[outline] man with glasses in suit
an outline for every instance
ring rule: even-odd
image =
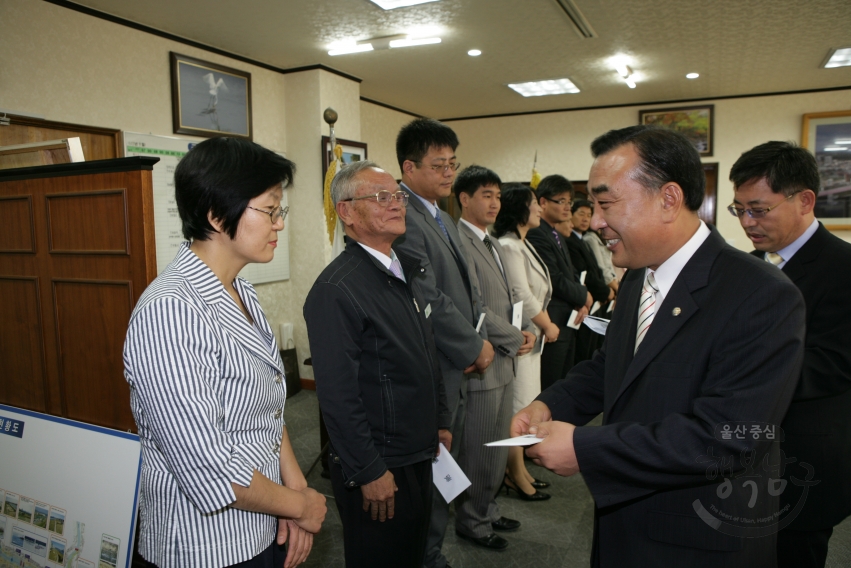
[[[851,513],[851,342],[851,304],[846,290],[851,276],[851,245],[832,234],[816,219],[814,213],[820,186],[820,178],[816,159],[804,149],[786,142],[771,141],[745,152],[732,167],[730,178],[734,185],[735,201],[727,208],[739,221],[755,248],[752,254],[776,266],[798,286],[804,297],[807,312],[804,363],[791,405],[781,426],[785,437],[781,445],[787,459],[797,459],[797,464],[788,466],[786,476],[806,477],[806,469],[798,464],[807,463],[813,468],[819,484],[809,488],[804,508],[778,536],[778,564],[780,568],[824,568],[832,529]],[[781,497],[781,510],[788,503],[793,509],[802,496],[802,488],[789,481]]]
[[[455,153],[459,141],[451,128],[434,119],[416,119],[401,129],[397,137],[396,152],[402,176],[401,188],[411,194],[406,213],[406,232],[393,244],[396,250],[427,261],[418,277],[422,284],[425,301],[424,311],[433,326],[445,386],[448,406],[452,419],[450,428],[454,441],[451,453],[457,460],[459,443],[464,428],[464,407],[467,390],[467,373],[483,373],[494,359],[494,347],[486,338],[487,321],[477,331],[476,326],[482,309],[478,291],[470,280],[467,254],[452,218],[438,207],[438,201],[450,196],[456,171],[460,165]],[[444,568],[448,563],[441,550],[449,515],[449,506],[439,493],[435,492],[429,537],[424,565],[429,568]]]

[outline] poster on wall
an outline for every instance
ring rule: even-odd
[[[185,241],[174,195],[174,171],[181,158],[198,142],[184,138],[123,132],[125,156],[140,156],[157,157],[161,160],[154,165],[153,173],[154,218],[157,261],[157,272],[162,272],[174,258],[181,243]],[[254,285],[290,279],[289,252],[289,236],[288,221],[283,229],[278,234],[278,243],[273,260],[265,264],[252,263],[247,265],[239,274]],[[287,207],[287,192],[285,190],[281,205]]]
[[[0,501],[0,568],[24,566],[31,568],[89,567],[110,568],[131,567],[141,468],[141,446],[137,435],[7,406],[0,405]],[[34,460],[32,456],[43,456],[45,460]]]
[[[851,110],[831,112],[805,114],[803,118],[802,146],[808,149],[815,157],[818,165],[821,183],[821,187],[815,206],[815,215],[829,230],[851,230]]]

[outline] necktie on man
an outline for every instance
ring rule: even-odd
[[[406,281],[403,274],[402,269],[400,262],[398,258],[394,258],[391,262],[389,269],[396,277],[403,281]]]
[[[654,318],[656,299],[655,295],[659,290],[652,271],[648,271],[640,298],[637,332],[635,346],[636,353],[639,346],[646,334]]]
[[[775,252],[768,252],[765,256],[765,260],[773,265],[778,266],[784,261],[783,257]]]
[[[440,209],[436,209],[435,214],[435,218],[438,224],[442,230],[447,239],[451,242],[447,229],[441,217]]]
[[[561,247],[560,237],[558,232],[554,229],[553,228],[552,232],[559,247]]]

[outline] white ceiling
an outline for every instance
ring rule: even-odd
[[[443,118],[613,105],[634,104],[851,86],[851,67],[824,70],[819,67],[831,48],[851,45],[851,0],[574,0],[599,37],[581,39],[555,0],[445,0],[385,12],[367,0],[152,0],[139,3],[114,0],[74,0],[79,4],[284,69],[321,64],[361,78],[361,96],[419,114]],[[440,26],[442,44],[336,56],[327,55],[328,43],[349,38],[364,39],[405,33],[413,26]],[[582,90],[577,94],[522,98],[505,84],[567,76]],[[637,89],[628,89],[609,62],[618,53],[627,56],[636,75]],[[465,52],[476,47],[484,54],[471,58]],[[686,80],[687,72],[700,72],[700,79]]]

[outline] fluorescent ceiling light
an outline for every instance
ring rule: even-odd
[[[475,57],[481,55],[482,52],[480,50],[476,49],[472,49],[467,52],[469,56],[471,56]]]
[[[636,88],[636,86],[635,82],[629,77],[625,79],[625,81],[629,88],[634,89]]]
[[[834,139],[834,144],[839,145],[851,145],[851,139],[836,139],[835,141]]]
[[[437,1],[439,0],[370,0],[384,10],[389,10],[421,4]]]
[[[367,43],[365,44],[357,44],[342,46],[329,50],[328,53],[331,56],[335,56],[340,55],[373,51],[373,47],[371,43]]]
[[[827,146],[822,150],[830,152],[835,151],[845,151],[849,149],[843,146]]]
[[[441,43],[441,38],[437,37],[431,37],[433,38],[405,39],[390,40],[389,45],[390,48],[395,48],[415,46]]]
[[[564,94],[573,94],[581,92],[572,81],[566,78],[514,84],[508,84],[509,87],[525,97]]]
[[[617,72],[622,76],[620,77],[626,78],[630,76],[632,74],[630,69],[627,65],[620,63],[616,65],[616,67]]]
[[[686,76],[687,79],[695,79],[699,77],[700,75],[697,73],[690,73],[686,74]]]
[[[821,67],[826,68],[833,68],[847,66],[851,66],[851,47],[844,47],[831,50],[826,59],[822,64]]]

